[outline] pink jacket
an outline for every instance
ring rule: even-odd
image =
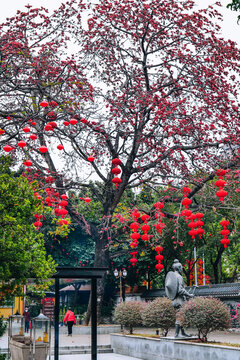
[[[74,325],[75,323],[75,317],[74,313],[70,310],[69,309],[65,315],[63,322],[68,321],[74,321]]]

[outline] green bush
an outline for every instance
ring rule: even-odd
[[[182,326],[191,327],[197,327],[199,339],[203,342],[207,342],[207,337],[209,333],[215,330],[223,330],[228,328],[231,324],[231,318],[230,314],[229,309],[224,303],[217,299],[213,298],[196,297],[196,298],[190,300],[183,305],[178,313],[178,318]]]
[[[6,330],[7,324],[8,323],[4,322],[2,315],[0,318],[0,337],[3,336]]]
[[[114,322],[115,322],[122,325],[120,326],[125,326],[129,328],[129,333],[132,334],[133,332],[133,327],[139,326],[142,325],[142,317],[141,315],[145,307],[145,303],[138,301],[133,301],[131,302],[124,302],[119,304],[115,307],[114,316]]]
[[[158,298],[153,301],[148,303],[144,310],[142,314],[143,324],[144,325],[148,327],[154,327],[161,328],[162,330],[162,336],[166,336],[169,330],[169,328],[174,326],[175,324],[176,318],[176,314],[174,309],[172,305],[172,301],[165,297],[161,298]]]

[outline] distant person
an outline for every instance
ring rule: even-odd
[[[30,314],[27,307],[26,307],[23,314],[25,321],[25,332],[27,333],[29,332],[30,318],[31,320]]]
[[[75,317],[74,313],[71,308],[72,307],[69,307],[67,313],[66,312],[65,316],[63,320],[63,323],[67,322],[68,330],[68,336],[72,336],[72,328],[75,323]]]

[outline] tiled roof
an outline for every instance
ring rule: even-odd
[[[240,283],[227,283],[225,284],[216,284],[204,286],[200,286],[196,289],[195,294],[197,296],[209,296],[221,298],[240,298]],[[153,298],[166,296],[165,291],[163,288],[161,289],[147,290],[143,293],[141,297],[148,299],[152,299]],[[190,291],[190,293],[192,292],[193,288],[191,287],[186,287],[186,290]]]

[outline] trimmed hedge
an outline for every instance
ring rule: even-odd
[[[150,327],[154,327],[161,328],[162,330],[162,335],[166,337],[169,330],[169,328],[174,327],[176,319],[176,313],[172,305],[172,301],[165,297],[161,298],[158,298],[153,301],[148,303],[142,314],[143,324],[144,325]]]
[[[132,302],[124,302],[117,305],[115,309],[114,316],[114,321],[122,326],[125,326],[129,328],[129,331],[131,335],[133,332],[133,327],[134,327],[142,325],[142,317],[141,315],[145,307],[145,303],[138,301],[134,301]]]
[[[185,327],[193,327],[197,328],[198,332],[199,339],[203,342],[207,342],[207,337],[209,333],[215,330],[223,330],[229,328],[231,324],[231,318],[230,314],[229,309],[224,303],[217,299],[209,297],[197,297],[190,300],[183,305],[177,314],[179,320],[181,325]]]

